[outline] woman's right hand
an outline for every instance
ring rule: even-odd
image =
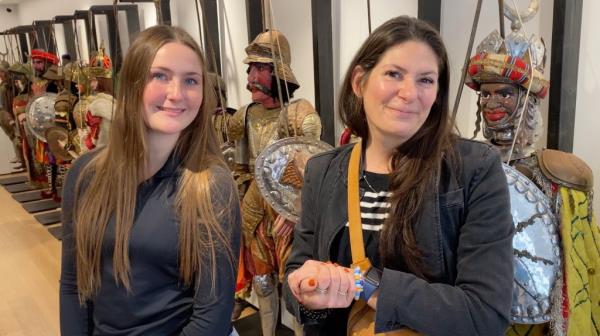
[[[326,263],[313,260],[307,260],[301,267],[295,270],[288,275],[288,284],[293,294],[300,303],[305,307],[312,310],[317,310],[329,308],[343,308],[351,305],[356,289],[353,272],[350,268],[343,267],[329,262]]]

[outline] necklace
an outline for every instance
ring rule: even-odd
[[[378,193],[378,191],[374,188],[373,187],[369,182],[366,176],[366,172],[365,174],[364,171],[362,177],[367,184],[369,188],[370,188],[373,193]]]

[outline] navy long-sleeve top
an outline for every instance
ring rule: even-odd
[[[214,207],[224,207],[229,213],[230,222],[221,222],[222,227],[229,237],[231,250],[235,260],[230,260],[223,248],[217,249],[216,262],[215,287],[211,293],[211,271],[205,266],[199,280],[199,286],[184,286],[179,276],[178,258],[179,224],[174,207],[178,181],[180,174],[179,162],[172,155],[157,173],[138,187],[134,222],[131,232],[129,247],[131,293],[115,281],[113,267],[113,249],[115,241],[115,219],[109,220],[102,246],[101,267],[101,282],[99,292],[84,307],[79,304],[76,275],[73,228],[73,208],[76,182],[83,168],[97,152],[94,151],[79,158],[73,165],[67,176],[63,192],[63,224],[62,263],[60,285],[60,317],[61,335],[229,335],[232,329],[230,320],[233,304],[237,264],[236,258],[240,243],[240,212],[237,197],[231,197],[237,192],[228,171],[220,167],[212,168],[215,190],[210,190]]]

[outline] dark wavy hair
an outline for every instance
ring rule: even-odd
[[[455,138],[449,116],[448,100],[449,72],[447,53],[440,35],[431,25],[418,19],[405,16],[401,16],[389,20],[375,30],[363,44],[355,56],[346,73],[339,96],[338,109],[341,120],[350,128],[353,133],[366,141],[369,137],[368,125],[362,99],[355,94],[352,88],[353,72],[358,68],[365,71],[360,85],[365,85],[372,70],[388,50],[393,47],[408,41],[417,41],[427,44],[435,53],[438,63],[438,90],[436,99],[425,122],[413,136],[398,147],[393,155],[390,179],[391,205],[390,214],[380,235],[379,251],[385,266],[397,269],[409,268],[407,270],[422,278],[427,278],[427,272],[423,264],[423,253],[418,248],[413,229],[419,219],[425,198],[437,182],[443,157],[454,158],[452,147]],[[397,255],[399,245],[401,256]]]

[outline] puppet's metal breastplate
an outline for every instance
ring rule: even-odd
[[[511,319],[513,323],[524,324],[536,324],[550,321],[550,306],[552,290],[561,269],[561,262],[558,231],[558,221],[550,205],[550,199],[530,180],[514,168],[503,164],[509,187],[511,204],[511,211],[516,231],[513,240],[514,262],[514,275],[513,302],[511,310]]]
[[[26,109],[26,122],[27,126],[33,135],[38,139],[46,143],[45,131],[54,125],[55,113],[54,106],[57,95],[54,93],[45,93],[32,99],[29,103]]]

